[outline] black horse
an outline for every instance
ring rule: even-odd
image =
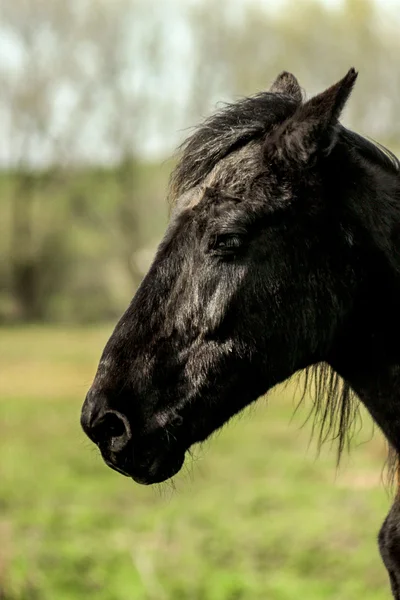
[[[165,480],[180,471],[187,449],[205,438],[273,386],[303,368],[314,379],[322,431],[338,423],[341,451],[359,397],[383,432],[397,458],[400,445],[400,163],[388,150],[343,127],[338,120],[358,75],[352,68],[340,82],[305,102],[297,80],[290,73],[282,73],[268,91],[230,105],[204,122],[184,144],[182,156],[171,180],[172,213],[169,226],[150,269],[107,344],[82,411],[82,427],[99,447],[106,464],[139,482],[149,484]],[[389,572],[394,598],[400,600],[400,499],[395,502],[379,534],[381,554]]]

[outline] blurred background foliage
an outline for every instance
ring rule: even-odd
[[[361,72],[345,121],[362,133],[368,134],[395,149],[400,136],[400,88],[398,14],[390,12],[384,1],[354,0],[327,3],[311,0],[295,2],[139,0],[3,0],[1,7],[0,36],[0,116],[2,125],[0,155],[0,320],[4,321],[96,321],[116,316],[123,310],[146,269],[167,221],[166,188],[175,146],[189,133],[188,129],[213,110],[217,102],[231,100],[266,89],[280,70],[292,70],[310,95],[335,82],[352,64]]]
[[[176,147],[198,121],[215,109],[216,104],[267,89],[280,70],[293,71],[309,96],[334,83],[353,65],[361,72],[343,121],[348,125],[396,150],[400,148],[400,17],[398,0],[1,0],[0,11],[0,600],[290,600],[294,599],[379,600],[389,598],[388,580],[378,553],[375,536],[391,503],[380,478],[387,450],[380,434],[369,443],[371,428],[368,416],[353,443],[353,452],[336,474],[334,452],[327,447],[315,462],[316,445],[308,445],[312,424],[300,429],[308,410],[298,412],[290,427],[295,387],[278,388],[271,394],[268,409],[261,400],[247,417],[213,437],[209,454],[198,448],[175,483],[176,488],[145,489],[109,470],[79,429],[80,407],[115,319],[126,307],[151,260],[167,222],[166,190]]]

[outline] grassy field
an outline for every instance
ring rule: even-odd
[[[390,597],[387,579],[377,550],[376,535],[391,500],[381,481],[386,448],[378,433],[371,439],[371,426],[368,417],[352,452],[336,472],[334,451],[327,447],[317,459],[315,445],[309,444],[310,426],[300,427],[308,412],[300,411],[292,421],[293,401],[291,388],[275,390],[267,403],[262,400],[196,452],[196,458],[175,481],[175,489],[169,485],[153,488],[141,487],[109,470],[79,429],[80,407],[95,370],[98,357],[111,329],[71,329],[34,327],[26,329],[2,329],[0,335],[0,600],[65,600],[94,598],[100,600],[322,600],[384,600]]]

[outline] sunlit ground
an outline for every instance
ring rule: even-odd
[[[5,600],[61,600],[95,598],[99,600],[289,600],[297,599],[377,600],[390,598],[387,578],[378,553],[376,536],[391,501],[381,481],[386,449],[379,434],[371,440],[371,427],[368,418],[350,457],[346,457],[339,472],[335,472],[335,452],[326,448],[317,460],[315,445],[309,446],[310,425],[300,428],[308,412],[302,410],[290,423],[293,407],[293,388],[281,389],[231,424],[195,454],[173,486],[143,488],[107,468],[79,428],[79,411],[110,328],[84,329],[40,328],[0,330],[0,472],[0,599]]]

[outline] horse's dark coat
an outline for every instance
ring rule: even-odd
[[[267,390],[303,368],[314,381],[322,439],[336,423],[340,452],[357,408],[356,397],[361,399],[387,438],[396,455],[400,452],[400,316],[400,169],[398,160],[389,151],[342,127],[338,119],[358,76],[352,68],[340,82],[308,101],[304,101],[297,80],[287,72],[280,75],[269,91],[228,106],[202,124],[182,147],[182,157],[172,177],[170,196],[172,208],[171,221],[151,268],[107,344],[82,412],[82,425],[109,465],[143,483],[159,482],[175,474],[182,465],[187,448],[206,437]],[[382,555],[389,572],[394,596],[400,600],[400,542],[399,507],[396,502],[379,535]]]

